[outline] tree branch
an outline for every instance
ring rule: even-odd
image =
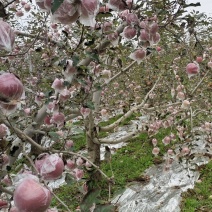
[[[102,144],[117,144],[122,142],[126,142],[131,139],[135,137],[139,133],[145,132],[146,131],[135,130],[135,131],[128,133],[128,134],[117,139],[109,138],[103,138],[99,139],[99,142]]]
[[[209,69],[205,74],[198,84],[197,85],[193,90],[191,93],[191,95],[193,95],[201,84],[205,78],[211,70]]]
[[[102,176],[106,178],[108,182],[112,182],[112,179],[107,176],[99,167],[99,166],[96,165],[86,157],[78,153],[73,152],[69,151],[64,151],[52,150],[53,153],[59,153],[57,154],[62,153],[68,155],[73,155],[79,157],[80,157],[86,161],[90,164],[97,170],[101,173]]]
[[[158,83],[161,77],[159,77],[152,88],[151,89],[146,95],[144,99],[141,104],[137,105],[139,106],[131,107],[133,108],[129,110],[129,111],[116,121],[114,123],[104,127],[100,127],[100,131],[109,131],[115,128],[116,127],[127,118],[131,116],[134,112],[141,108],[142,108],[149,96],[153,91],[156,87],[156,86]]]

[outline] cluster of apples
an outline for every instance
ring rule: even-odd
[[[17,184],[13,195],[14,205],[10,211],[12,212],[19,211],[42,212],[46,211],[49,207],[51,202],[52,196],[50,190],[44,185],[40,183],[38,177],[30,173],[23,173],[25,174],[20,174],[19,179],[16,184]],[[64,168],[64,163],[62,159],[56,154],[49,154],[45,153],[38,156],[35,162],[35,166],[40,175],[42,179],[46,181],[53,180],[60,178],[63,172]],[[7,201],[1,200],[0,198],[0,207],[4,208],[8,207]]]

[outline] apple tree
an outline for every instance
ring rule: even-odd
[[[91,181],[98,181],[104,178],[111,184],[116,180],[106,175],[101,169],[100,149],[102,145],[108,146],[122,142],[126,142],[143,132],[147,132],[149,137],[153,144],[152,154],[157,155],[160,151],[154,136],[161,128],[171,128],[173,132],[162,139],[165,146],[177,139],[182,143],[181,156],[188,155],[190,151],[188,140],[194,138],[197,127],[211,139],[212,124],[211,119],[211,87],[212,49],[210,41],[211,19],[204,14],[195,11],[188,13],[186,8],[200,6],[199,3],[193,4],[187,4],[185,0],[164,1],[160,0],[141,1],[125,0],[110,0],[106,1],[92,0],[43,0],[27,1],[13,0],[0,3],[0,65],[1,69],[0,82],[0,150],[1,181],[0,188],[1,194],[0,207],[15,211],[52,211],[50,207],[52,195],[69,211],[71,210],[55,195],[53,190],[49,187],[49,183],[67,175],[78,183],[85,176]],[[133,114],[138,112],[147,117],[145,122],[137,124],[127,135],[117,138],[100,137],[100,132],[110,132],[118,127],[122,122]],[[74,135],[78,129],[74,128],[76,120],[80,122],[84,130],[87,150],[85,154],[75,151]],[[122,115],[111,124],[102,126],[103,122],[118,113]],[[83,179],[83,188],[84,194],[95,187],[95,183],[89,184]],[[174,154],[174,150],[169,149],[168,154]]]

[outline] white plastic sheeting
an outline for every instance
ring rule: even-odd
[[[130,125],[126,125],[118,127],[116,130],[116,132],[111,133],[105,138],[108,139],[115,139],[113,140],[129,135],[127,134],[135,130],[136,127],[137,129],[137,126],[141,126],[150,118],[147,116],[142,116],[137,118],[139,119],[137,120],[132,120],[130,121]],[[111,153],[113,154],[115,153],[114,149],[115,150],[127,145],[127,143],[125,142],[121,142],[117,144],[107,144],[101,145],[100,154],[101,160],[104,160],[105,148],[105,146],[107,146],[111,149]]]
[[[154,166],[145,171],[145,175],[149,175],[150,179],[149,183],[145,185],[140,183],[136,183],[125,190],[123,194],[117,196],[112,202],[118,205],[119,212],[179,212],[180,210],[181,194],[190,188],[193,188],[195,183],[199,178],[199,174],[196,170],[196,167],[209,162],[209,155],[212,155],[212,144],[207,141],[206,136],[196,136],[194,140],[191,145],[191,150],[190,154],[194,157],[191,159],[182,158],[182,161],[177,160],[177,157],[173,158],[174,161],[169,169],[165,169],[166,163]],[[179,151],[179,147],[175,151],[177,154]]]

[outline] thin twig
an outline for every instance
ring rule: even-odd
[[[46,187],[57,200],[66,208],[68,212],[71,212],[69,208],[57,195],[50,189],[46,183],[47,182],[43,182]]]
[[[191,130],[192,138],[194,136],[193,127],[193,113],[191,105],[190,107],[190,118]]]
[[[207,75],[211,70],[209,69],[205,74],[198,84],[197,85],[193,90],[191,93],[192,96],[196,91],[205,78]]]
[[[34,169],[37,175],[39,175],[39,171],[38,170],[35,166],[33,162],[29,156],[25,153],[24,152],[23,156],[26,157],[28,161],[29,161],[31,165]]]
[[[69,151],[64,151],[52,150],[53,153],[62,153],[68,155],[72,155],[80,157],[85,160],[94,167],[94,168],[100,172],[102,176],[103,176],[108,180],[106,181],[113,182],[111,178],[110,178],[96,165],[92,162],[86,157],[78,153],[73,152]]]
[[[142,103],[136,106],[129,110],[129,111],[116,121],[114,123],[107,126],[103,127],[100,128],[101,131],[109,131],[113,129],[119,125],[119,123],[120,123],[126,119],[127,118],[135,112],[133,111],[136,111],[141,108],[142,108],[145,103],[147,100],[149,96],[153,91],[156,87],[158,83],[161,78],[161,76],[159,76],[157,80],[151,89],[146,95],[143,100]]]

